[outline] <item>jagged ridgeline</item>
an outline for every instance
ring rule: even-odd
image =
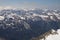
[[[16,10],[12,9],[2,9],[4,10],[0,10],[0,39],[5,40],[37,40],[42,39],[40,38],[45,38],[45,36],[51,34],[52,32],[51,31],[52,29],[56,31],[58,30],[56,29],[60,29],[60,10],[55,10],[43,9],[45,10],[39,9],[31,9],[31,10],[19,9],[21,10],[15,9]],[[38,39],[38,38],[39,38],[40,39]]]

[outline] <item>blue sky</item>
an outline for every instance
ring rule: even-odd
[[[43,8],[41,9],[45,8],[56,9],[60,9],[60,0],[0,0],[0,6],[4,7],[9,6],[17,8]]]

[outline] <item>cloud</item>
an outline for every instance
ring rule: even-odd
[[[0,6],[0,10],[2,10],[4,8]]]
[[[15,7],[11,6],[0,6],[0,10],[5,9],[17,9]]]
[[[3,8],[5,9],[10,9],[14,8],[10,6],[6,6],[6,7]]]

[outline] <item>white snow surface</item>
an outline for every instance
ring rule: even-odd
[[[46,39],[47,40],[60,40],[60,29],[58,29],[57,33],[59,34],[54,35],[50,34]]]
[[[4,20],[4,16],[0,16],[0,20]]]

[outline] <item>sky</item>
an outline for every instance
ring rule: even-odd
[[[3,7],[10,8],[12,7],[13,8],[38,8],[45,9],[43,8],[55,9],[60,9],[60,0],[0,0],[0,8],[5,8]]]

